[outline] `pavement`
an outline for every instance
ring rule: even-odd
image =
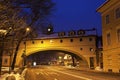
[[[103,69],[97,68],[93,69],[85,68],[73,67],[64,67],[70,70],[75,70],[80,71],[91,72],[103,74],[107,74],[114,75],[119,75],[120,77],[120,73],[108,72],[104,72]]]
[[[2,67],[1,71],[2,71],[0,76],[0,80],[6,80],[7,76],[9,78],[14,78],[13,77],[17,79],[15,80],[25,80],[23,79],[22,78],[20,74],[15,72],[16,70],[17,72],[18,68],[15,68],[15,71],[11,71],[11,74],[9,71],[9,67]],[[15,79],[12,79],[13,80]],[[11,79],[10,79],[10,80],[11,80]]]
[[[98,68],[94,69],[84,68],[75,67],[69,66],[58,66],[60,67],[71,70],[82,71],[88,72],[92,72],[96,73],[105,74],[116,75],[120,76],[120,73],[106,72],[105,73],[102,69]],[[25,78],[21,77],[25,75],[21,75],[17,73],[13,73],[9,74],[9,68],[5,67],[3,67],[2,70],[2,75],[0,76],[0,80],[5,80],[7,78],[5,77],[11,76],[15,76],[16,78],[16,80],[25,80],[23,79]],[[17,70],[18,70],[18,68],[14,69]]]

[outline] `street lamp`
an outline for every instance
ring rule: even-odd
[[[8,55],[10,59],[9,60],[9,75],[11,71],[11,57],[12,55],[9,51]]]
[[[26,32],[29,32],[30,30],[30,28],[28,26],[26,29]]]
[[[47,28],[47,33],[48,35],[53,34],[53,27],[50,23]]]
[[[22,55],[24,62],[24,67],[26,64],[26,39],[25,40],[24,44],[25,46],[25,48]],[[26,38],[27,38],[28,32],[30,32],[30,28],[28,26],[26,29],[26,34],[25,38]]]

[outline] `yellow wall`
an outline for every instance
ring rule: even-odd
[[[98,11],[99,12],[101,13],[102,21],[102,28],[103,44],[103,63],[104,71],[106,71],[106,72],[110,70],[108,69],[112,69],[113,72],[119,72],[120,70],[120,64],[119,66],[120,62],[120,42],[118,42],[117,31],[117,29],[120,29],[120,18],[116,19],[116,15],[115,13],[116,9],[120,7],[120,1],[118,0],[109,0],[109,1],[99,8]],[[111,37],[110,36],[111,40],[111,44],[109,46],[107,43],[107,34],[110,33]],[[109,21],[110,21],[107,25],[106,22],[106,15],[109,15]]]
[[[86,36],[82,37],[71,37],[61,38],[45,39],[35,39],[34,41],[34,45],[31,40],[27,40],[26,43],[26,54],[27,56],[31,54],[33,54],[40,51],[51,50],[60,50],[64,51],[71,52],[79,56],[85,61],[87,61],[88,64],[90,64],[89,57],[94,57],[94,64],[96,67],[96,59],[95,61],[96,57],[95,55],[96,45],[96,36]],[[20,48],[18,52],[17,58],[17,62],[16,65],[19,65],[21,63],[22,57],[21,57],[25,48],[24,42],[22,42],[20,46]],[[89,41],[89,37],[90,38],[94,39],[91,41]],[[80,42],[80,38],[81,38],[83,39],[84,40]],[[90,48],[93,48],[93,51],[90,51]],[[70,39],[73,39],[73,42],[70,41]],[[60,40],[64,40],[63,41],[61,44]],[[80,48],[83,48],[83,50],[80,50]],[[43,41],[43,43],[40,42]]]

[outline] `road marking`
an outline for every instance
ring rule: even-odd
[[[55,78],[54,80],[59,80]]]
[[[54,75],[58,76],[60,75],[55,72],[51,72],[47,71],[49,72],[36,72],[37,75],[47,75],[45,76]]]
[[[55,72],[49,72],[49,74],[58,76],[60,75]]]
[[[92,79],[80,76],[71,74],[69,73],[64,72],[51,69],[51,70],[61,73],[72,76],[78,78],[86,80],[92,80]]]

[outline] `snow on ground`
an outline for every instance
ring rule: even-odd
[[[0,76],[0,80],[8,80],[5,78],[12,76],[13,76],[17,79],[15,80],[24,80],[23,75],[24,74],[21,75],[18,73],[11,72],[10,74],[8,73],[6,73]],[[2,67],[2,71],[6,71],[9,72],[9,67]],[[18,68],[15,68],[16,71]]]
[[[16,79],[14,80],[24,80],[24,78],[22,78],[20,74],[16,73],[18,74],[10,73],[12,74],[7,73],[3,75],[1,75],[0,80],[6,80],[7,76],[8,77],[14,76]]]
[[[9,67],[2,67],[1,70],[4,71],[9,71]]]

